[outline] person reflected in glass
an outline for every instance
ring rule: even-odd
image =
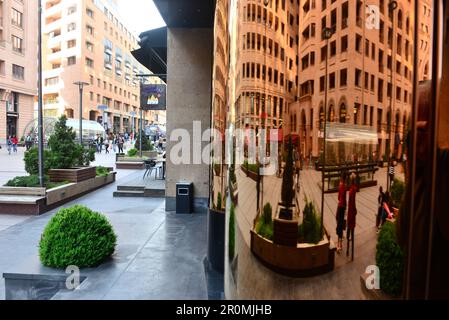
[[[351,260],[354,260],[354,232],[356,224],[356,214],[357,216],[356,199],[357,187],[355,181],[355,174],[352,172],[350,180],[351,184],[349,192],[348,205],[347,229],[347,248],[346,255],[349,257],[350,242],[351,244]]]
[[[383,191],[383,189],[381,185],[379,189],[378,202],[378,211],[376,217],[376,223],[377,233],[379,232],[382,225],[383,215],[383,205],[385,201],[385,194]]]
[[[344,172],[340,178],[338,197],[338,204],[336,217],[337,223],[337,227],[336,231],[338,238],[337,249],[337,253],[340,253],[342,251],[343,241],[343,232],[345,229],[345,214],[347,202],[346,199],[346,183],[345,185],[346,178]]]

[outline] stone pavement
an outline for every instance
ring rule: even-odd
[[[255,203],[257,202],[256,183],[247,177],[240,169],[236,170],[239,192],[239,201],[236,212],[237,227],[237,272],[229,274],[231,280],[228,284],[227,292],[236,292],[241,299],[312,299],[316,300],[325,299],[365,299],[360,282],[360,275],[364,273],[368,266],[375,264],[375,252],[377,241],[375,224],[377,209],[377,199],[379,186],[386,187],[386,168],[382,168],[377,172],[375,177],[378,181],[378,187],[364,188],[357,194],[356,201],[358,210],[355,240],[355,256],[353,261],[347,258],[345,254],[336,255],[335,270],[324,275],[308,278],[293,278],[280,275],[263,266],[250,251],[250,231],[256,216]],[[314,201],[319,212],[321,205],[321,193],[319,185],[321,181],[321,174],[313,169],[306,169],[301,172],[299,200],[301,212],[304,206],[303,201],[305,194],[310,199]],[[335,241],[337,194],[325,194],[324,223],[331,237]],[[275,205],[280,199],[282,179],[275,176],[264,177],[263,202],[270,202],[275,210]],[[399,179],[403,179],[403,175],[398,174]],[[237,274],[236,280],[232,277]]]
[[[206,281],[204,271],[203,259],[206,254],[207,235],[206,230],[207,216],[203,214],[187,215],[178,215],[164,211],[164,199],[147,198],[127,199],[111,197],[117,185],[112,184],[65,205],[65,207],[77,204],[85,205],[104,214],[111,222],[118,236],[118,245],[112,261],[103,265],[75,291],[58,293],[53,299],[207,299]],[[26,262],[35,260],[38,253],[38,243],[43,229],[56,210],[42,216],[29,218],[0,232],[0,274],[17,270]],[[0,299],[4,299],[4,280],[0,278]],[[123,176],[118,182],[127,177]]]

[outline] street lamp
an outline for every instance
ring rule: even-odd
[[[43,121],[43,93],[42,89],[43,85],[42,72],[42,13],[42,0],[39,0],[38,3],[38,154],[39,176],[39,183],[41,187],[44,187],[44,146]]]
[[[73,84],[76,85],[79,87],[79,93],[80,97],[79,102],[79,134],[80,144],[83,145],[83,139],[82,126],[83,116],[82,118],[83,112],[83,90],[85,85],[89,85],[89,83],[80,81],[76,82]]]
[[[324,216],[324,187],[325,179],[326,145],[326,131],[327,111],[328,89],[328,62],[329,40],[333,34],[333,29],[325,27],[322,32],[323,39],[326,40],[326,44],[325,67],[325,82],[324,86],[325,91],[324,112],[324,116],[323,139],[323,153],[322,176],[322,189],[321,210],[321,235],[323,234]]]
[[[394,73],[393,69],[396,64],[396,55],[394,51],[394,35],[395,27],[394,10],[398,7],[397,1],[389,1],[388,5],[388,9],[390,13],[391,17],[392,24],[391,45],[391,53],[392,51],[391,60],[390,80],[391,88],[389,106],[389,115],[387,118],[388,134],[387,145],[386,143],[387,151],[386,149],[388,162],[387,169],[387,191],[389,191],[391,183],[389,173],[391,158],[391,137],[392,129],[391,131],[393,108],[393,96],[394,92],[393,79]]]

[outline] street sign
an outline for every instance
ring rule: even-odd
[[[98,110],[102,110],[103,111],[108,109],[108,106],[104,105],[98,105],[97,108]]]
[[[151,110],[166,110],[166,84],[141,84],[141,108],[146,111]]]

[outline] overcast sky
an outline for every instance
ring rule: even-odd
[[[164,22],[152,0],[118,0],[119,10],[120,15],[123,19],[129,29],[133,31],[138,35],[142,32],[160,27],[165,26],[165,22]]]

